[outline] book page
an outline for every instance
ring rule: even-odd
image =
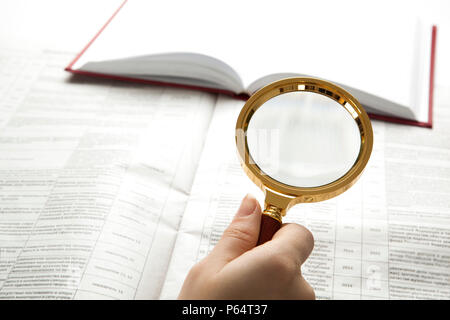
[[[371,158],[365,171],[359,181],[347,191],[335,198],[322,202],[297,205],[288,212],[283,221],[303,224],[312,231],[315,239],[315,247],[310,257],[302,267],[302,273],[314,288],[318,299],[450,299],[450,152],[450,142],[447,138],[450,121],[450,113],[444,102],[450,100],[447,89],[443,88],[437,94],[441,99],[436,109],[436,127],[432,130],[389,124],[373,121],[374,137],[374,146]],[[244,103],[221,97],[215,110],[206,142],[187,207],[184,215],[161,297],[167,299],[176,297],[191,266],[210,252],[228,225],[246,193],[253,193],[262,204],[262,193],[244,173],[238,161],[234,138],[235,121]]]
[[[215,95],[204,93],[70,76],[62,69],[74,54],[48,51],[43,53],[16,51],[2,49],[0,58],[0,299],[151,299],[159,296],[176,236],[176,232],[185,206],[216,99]]]
[[[132,57],[139,57],[139,63],[126,67],[137,72],[144,70],[150,55],[161,55],[169,53],[198,53],[217,59],[234,69],[241,78],[245,88],[258,79],[271,74],[286,73],[297,73],[310,75],[358,89],[391,102],[388,106],[386,101],[363,101],[382,112],[408,118],[415,118],[411,112],[402,111],[402,106],[416,111],[427,108],[431,25],[421,23],[419,17],[424,12],[417,3],[394,3],[390,1],[378,1],[369,4],[354,0],[319,2],[291,0],[275,3],[271,1],[229,1],[218,3],[205,0],[151,2],[140,0],[129,0],[76,63],[73,68],[96,72],[108,72],[98,64],[90,70],[88,64],[103,61],[111,61],[104,68],[118,67]],[[172,67],[173,61],[164,68],[170,73],[182,66]],[[164,74],[164,70],[156,68],[154,75]]]

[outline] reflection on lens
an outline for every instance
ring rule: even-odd
[[[347,110],[334,100],[319,94],[308,92],[291,92],[276,96],[263,104],[255,113],[250,120],[247,132],[247,139],[249,152],[255,162],[264,173],[282,183],[298,187],[315,187],[325,185],[338,179],[350,170],[357,159],[361,145],[361,137],[357,124]]]

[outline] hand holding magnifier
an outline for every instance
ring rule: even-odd
[[[258,245],[268,241],[281,226],[282,218],[292,206],[299,203],[323,201],[339,195],[351,187],[358,179],[370,158],[373,142],[373,134],[370,121],[366,113],[358,101],[346,91],[331,83],[313,78],[290,78],[275,82],[264,87],[251,96],[242,109],[236,124],[236,140],[239,157],[244,170],[251,180],[260,187],[265,194],[265,205],[261,223],[261,228]]]

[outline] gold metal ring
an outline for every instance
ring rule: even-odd
[[[280,80],[263,87],[250,97],[241,111],[236,124],[236,141],[239,159],[244,170],[251,180],[266,193],[266,206],[272,205],[281,209],[282,216],[292,206],[299,203],[323,201],[339,195],[351,187],[357,180],[363,171],[370,157],[373,144],[373,133],[371,123],[367,114],[357,99],[343,89],[327,81],[312,78],[299,77]],[[326,185],[305,188],[288,185],[280,182],[265,174],[254,161],[249,153],[246,135],[249,123],[256,110],[268,100],[283,93],[302,91],[311,92],[323,95],[338,102],[353,118],[359,129],[361,141],[359,154],[352,168],[344,175],[338,179]]]

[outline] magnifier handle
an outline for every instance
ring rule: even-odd
[[[278,208],[272,206],[268,206],[264,211],[262,215],[261,220],[260,231],[258,240],[257,245],[260,245],[272,239],[273,235],[281,228],[281,215]]]

